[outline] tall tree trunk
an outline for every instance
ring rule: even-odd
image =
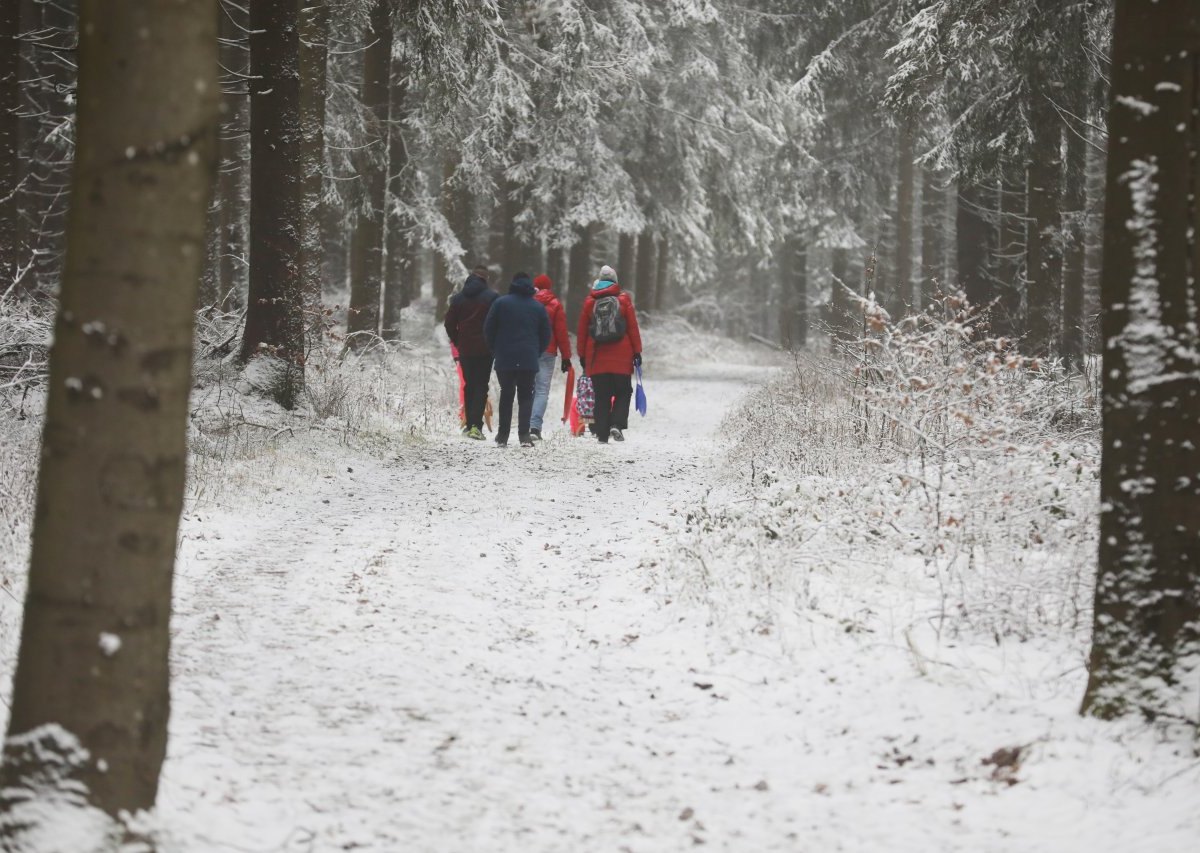
[[[670,244],[668,237],[664,235],[659,239],[656,254],[656,278],[654,290],[653,308],[656,313],[663,310],[667,301],[667,292],[670,286],[669,273]]]
[[[547,252],[546,269],[555,286],[557,292],[565,292],[561,289],[567,285],[567,264],[566,249],[551,246]],[[568,319],[568,329],[573,332],[574,328]]]
[[[936,288],[945,284],[944,276],[945,233],[944,229],[945,209],[944,177],[934,170],[925,169],[922,176],[922,221],[921,236],[922,240],[921,273],[919,284],[914,286],[914,308],[919,310],[923,302]]]
[[[1087,132],[1087,127],[1069,127],[1067,136],[1063,199],[1064,223],[1062,354],[1066,368],[1082,368],[1084,352],[1084,325],[1083,312],[1086,258],[1086,241],[1088,142],[1082,134]],[[1069,109],[1075,116],[1085,116],[1088,111],[1087,89],[1092,83],[1091,76],[1085,73],[1082,78],[1071,82],[1068,89]],[[1076,67],[1083,70],[1089,67],[1084,51],[1086,19],[1080,11],[1071,13],[1072,27],[1080,47],[1075,53]]]
[[[243,361],[258,357],[272,357],[275,369],[267,391],[283,408],[294,408],[303,389],[305,345],[303,277],[301,272],[305,189],[300,118],[301,90],[299,71],[299,5],[297,0],[256,0],[250,5],[251,89],[251,158],[250,275],[246,317],[241,353]]]
[[[853,290],[848,280],[849,264],[849,249],[836,247],[831,250],[831,265],[830,269],[831,287],[830,308],[831,342],[835,352],[840,344],[845,344],[852,340],[856,329],[856,317],[851,305],[851,294]]]
[[[593,268],[592,255],[595,227],[589,225],[580,229],[578,242],[571,247],[569,263],[570,267],[569,280],[566,290],[567,297],[566,304],[569,320],[577,319],[580,315],[592,280],[596,272]]]
[[[1200,7],[1192,0],[1162,0],[1154,4],[1119,0],[1115,11],[1102,289],[1104,353],[1100,544],[1092,654],[1083,711],[1107,718],[1137,711],[1152,719],[1183,720],[1200,727],[1200,448],[1196,440],[1200,414],[1200,236],[1200,167]]]
[[[992,331],[998,335],[1017,339],[1025,334],[1026,328],[1022,304],[1023,279],[1022,275],[1026,241],[1026,213],[1025,170],[1023,164],[1005,163],[1000,184],[1000,198],[995,305],[992,311]]]
[[[890,308],[894,316],[899,317],[917,306],[917,301],[912,270],[914,230],[915,168],[914,152],[916,128],[915,117],[905,115],[898,133],[898,168],[895,273],[894,294]]]
[[[638,240],[634,289],[635,299],[638,305],[647,306],[653,306],[653,293],[655,262],[654,253],[655,248],[653,235],[650,229],[646,228],[640,235]]]
[[[300,24],[300,54],[302,143],[304,194],[301,248],[303,288],[309,317],[308,324],[310,331],[320,335],[321,325],[323,246],[322,234],[324,186],[328,40],[331,21],[329,4],[323,0],[297,0],[301,3]]]
[[[384,268],[383,261],[388,142],[391,55],[393,42],[390,0],[375,0],[370,17],[372,34],[364,55],[361,101],[368,114],[371,140],[361,153],[360,180],[365,198],[357,213],[355,230],[352,239],[350,261],[350,299],[347,325],[350,345],[363,345],[379,332],[381,285]]]
[[[17,190],[20,180],[19,140],[20,76],[20,3],[11,1],[0,3],[0,298],[16,284],[20,261]]]
[[[993,253],[994,233],[986,218],[990,195],[981,185],[961,183],[958,190],[957,219],[956,225],[957,263],[959,281],[970,302],[977,306],[986,306],[994,297],[992,276],[989,271],[989,260]]]
[[[507,193],[511,188],[501,169],[495,180],[497,188],[491,208],[488,236],[487,260],[490,267],[499,267],[501,276],[510,271],[505,259],[507,246],[510,239],[508,231],[512,228],[509,216],[509,207],[507,203]]]
[[[26,228],[18,242],[25,248],[30,266],[22,283],[25,290],[51,294],[60,286],[64,265],[66,221],[70,203],[71,165],[74,155],[74,122],[78,68],[71,55],[78,36],[77,0],[35,3],[31,25],[41,34],[30,55],[32,73],[25,78],[24,87],[32,96],[22,105],[22,112],[33,112],[24,129],[30,140],[26,148],[26,180],[18,196]]]
[[[781,301],[779,322],[780,328],[780,344],[785,350],[792,351],[803,348],[807,341],[807,314],[808,292],[807,263],[807,245],[802,236],[794,235],[784,242],[778,266]]]
[[[444,318],[454,286],[450,278],[450,265],[443,253],[435,249],[433,253],[433,292],[436,316],[439,321]],[[442,213],[447,222],[453,223],[456,219],[455,208],[456,192],[451,183],[456,167],[454,161],[448,156],[443,159],[441,167],[441,182],[440,197]]]
[[[522,239],[516,221],[525,206],[522,187],[510,181],[506,181],[503,200],[504,226],[502,233],[504,239],[502,260],[506,276],[509,280],[517,272],[523,271],[532,276],[538,272],[536,254],[531,246]]]
[[[407,78],[397,73],[396,63],[392,64],[389,124],[388,193],[386,199],[385,237],[386,245],[385,259],[383,336],[385,340],[397,341],[401,339],[401,309],[410,305],[416,292],[417,257],[407,233],[396,221],[392,211],[404,194],[409,161],[402,123],[408,108]]]
[[[634,278],[636,247],[636,235],[629,233],[621,233],[618,238],[618,256],[617,269],[618,275],[624,281],[632,282]]]
[[[70,221],[70,245],[53,348],[28,593],[2,773],[6,812],[21,814],[25,794],[47,785],[85,799],[112,815],[153,808],[166,745],[169,708],[169,630],[174,552],[185,483],[187,410],[193,342],[193,307],[204,249],[207,208],[218,154],[217,3],[201,0],[165,4],[131,0],[83,0],[77,144]],[[7,831],[20,835],[23,821],[17,816]],[[143,32],[170,34],[170,38],[144,39]]]
[[[1032,137],[1028,175],[1028,231],[1026,239],[1028,288],[1027,292],[1029,353],[1045,357],[1058,350],[1062,280],[1062,255],[1058,238],[1061,230],[1062,134],[1061,123],[1048,94],[1039,90],[1033,94],[1030,119]]]
[[[250,101],[245,80],[237,77],[223,97],[223,113],[221,136],[221,167],[217,191],[221,206],[221,247],[219,280],[223,307],[228,309],[245,304],[248,269],[248,221],[249,209]],[[222,42],[219,48],[222,66],[239,75],[249,75],[248,20],[246,10],[225,4],[218,15]]]

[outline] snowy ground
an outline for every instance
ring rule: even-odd
[[[179,573],[171,745],[159,802],[173,850],[668,851],[702,845],[725,850],[1191,850],[1199,831],[1200,770],[1185,744],[1156,744],[1149,734],[1076,718],[1077,686],[1060,675],[1079,666],[1037,646],[1011,660],[1012,649],[909,647],[901,637],[835,629],[783,644],[777,634],[733,634],[665,572],[683,515],[714,485],[721,449],[714,441],[719,419],[760,373],[730,368],[651,383],[652,417],[636,423],[626,444],[603,447],[556,432],[534,452],[470,443],[456,437],[407,442],[384,457],[325,449],[280,466],[224,504],[187,515]],[[845,574],[836,593],[846,608],[912,608],[911,594],[865,566]],[[997,748],[1027,746],[1015,769],[982,764]]]
[[[1191,851],[1200,832],[1200,765],[1191,742],[1159,737],[1138,724],[1101,724],[1076,716],[1083,674],[1078,633],[1030,632],[1024,641],[981,634],[936,635],[927,615],[938,590],[910,558],[885,559],[827,518],[832,493],[849,523],[876,498],[813,477],[784,505],[774,502],[785,484],[747,493],[720,422],[769,371],[741,366],[746,354],[720,350],[718,365],[700,360],[715,347],[683,329],[663,331],[648,355],[651,417],[635,422],[627,443],[603,447],[555,431],[534,451],[472,443],[452,434],[452,389],[442,349],[429,340],[398,361],[349,363],[313,379],[314,408],[339,413],[326,421],[273,414],[210,372],[198,392],[192,498],[183,523],[176,598],[172,732],[158,815],[164,853],[224,851],[675,851],[699,846],[730,851]],[[0,568],[13,587],[0,600],[5,689],[11,666],[27,526],[16,512]],[[1023,748],[1012,767],[984,763],[997,749]],[[28,504],[28,477],[5,488]],[[28,454],[28,428],[5,452]]]

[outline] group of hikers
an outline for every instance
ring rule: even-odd
[[[491,372],[494,367],[501,391],[495,442],[504,447],[509,441],[515,397],[518,411],[518,439],[523,448],[541,440],[553,372],[560,358],[563,374],[572,373],[572,353],[565,308],[553,292],[554,282],[544,273],[531,280],[525,272],[516,272],[504,297],[489,287],[487,267],[476,266],[449,305],[443,322],[464,378],[464,436],[481,441]],[[591,285],[578,322],[576,341],[580,367],[594,397],[590,429],[600,443],[624,440],[633,392],[632,377],[635,369],[640,371],[642,346],[636,312],[632,300],[621,288],[614,268],[604,265]]]

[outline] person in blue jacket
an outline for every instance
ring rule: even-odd
[[[498,299],[492,304],[484,323],[484,338],[495,359],[495,369],[501,388],[496,444],[500,446],[507,446],[511,425],[514,396],[518,405],[518,437],[522,447],[533,447],[533,442],[529,432],[535,381],[540,365],[540,358],[549,345],[552,336],[550,322],[545,308],[534,298],[535,287],[527,273],[519,272],[513,278],[508,294]]]

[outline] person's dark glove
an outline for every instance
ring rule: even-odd
[[[641,367],[642,363],[642,357],[640,353],[635,353],[633,357],[633,362],[636,367]]]
[[[562,359],[561,369],[563,373],[568,373],[571,368],[571,363],[569,358]]]

